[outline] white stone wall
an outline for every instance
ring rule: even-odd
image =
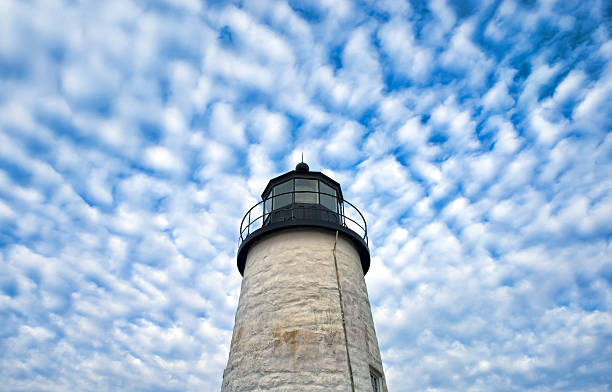
[[[272,391],[277,392],[351,391],[333,256],[335,234],[329,231],[304,229],[280,232],[266,237],[252,246],[248,253],[236,317],[228,363],[223,376],[222,392]],[[358,254],[351,242],[339,235],[336,251],[342,290],[350,354],[356,391],[368,392],[372,390],[369,377],[370,365],[382,373],[382,366],[364,279]]]

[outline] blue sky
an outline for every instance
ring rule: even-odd
[[[293,168],[303,153],[311,169],[325,172],[342,184],[345,197],[364,211],[370,230],[372,265],[366,279],[390,391],[610,391],[612,387],[612,9],[605,1],[264,1],[235,2],[186,0],[32,1],[0,0],[0,375],[2,391],[218,391],[228,352],[241,281],[235,261],[241,215],[257,201],[268,179]]]

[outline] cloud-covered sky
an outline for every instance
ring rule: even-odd
[[[369,223],[372,265],[366,279],[390,391],[611,391],[612,379],[612,9],[607,1],[432,0],[428,1],[255,1],[237,2],[186,0],[144,1],[0,0],[0,391],[217,391],[226,364],[241,279],[236,267],[239,221],[250,206],[257,202],[267,180],[293,168],[303,154],[310,167],[340,181],[346,198],[362,209]]]

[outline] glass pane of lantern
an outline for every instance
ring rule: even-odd
[[[274,194],[275,196],[273,202],[273,209],[275,210],[282,207],[292,204],[292,193],[286,193],[289,192],[293,192],[292,180],[289,180],[274,187]]]
[[[320,204],[325,207],[337,213],[337,205],[336,190],[328,185],[320,181]]]
[[[264,201],[264,221],[266,220],[268,215],[272,210],[272,198],[270,197]]]
[[[318,180],[302,179],[295,179],[295,186],[296,190],[295,199],[296,203],[309,203],[314,204],[318,203],[318,196],[316,192],[318,192]]]

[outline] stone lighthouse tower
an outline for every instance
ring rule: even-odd
[[[355,392],[381,392],[387,389],[364,277],[370,265],[366,222],[360,212],[343,198],[340,184],[322,173],[309,171],[309,166],[302,162],[294,170],[270,180],[262,195],[262,201],[248,210],[241,224],[241,241],[237,258],[238,269],[243,278],[228,361],[223,377],[221,392],[269,391],[274,392]]]

